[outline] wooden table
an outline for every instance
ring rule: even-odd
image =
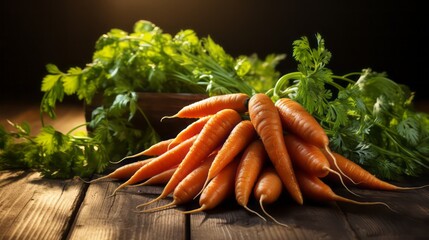
[[[367,206],[339,203],[322,203],[307,202],[301,207],[283,195],[277,203],[266,207],[268,211],[276,218],[290,227],[284,227],[276,224],[271,221],[265,222],[255,215],[236,205],[234,201],[227,201],[215,210],[189,215],[185,215],[173,209],[150,213],[136,213],[135,206],[155,198],[161,191],[163,187],[151,186],[136,188],[128,188],[121,190],[113,197],[108,197],[121,182],[117,181],[105,181],[88,184],[78,179],[66,180],[42,179],[38,173],[27,171],[0,171],[0,239],[95,239],[99,240],[108,239],[229,239],[233,240],[248,239],[427,239],[429,234],[429,187],[416,190],[410,190],[399,192],[389,192],[352,189],[357,193],[365,197],[354,199],[364,201],[382,201],[388,203],[396,212],[392,211],[381,205]],[[0,108],[1,125],[5,123],[4,118],[19,122],[23,120],[29,121],[34,126],[38,127],[38,106],[20,105],[16,107],[1,103]],[[73,105],[57,109],[60,119],[52,123],[57,129],[66,131],[84,121],[84,112],[80,106]],[[416,180],[410,180],[398,183],[403,186],[415,186],[429,184],[429,177]],[[334,191],[343,196],[353,197],[340,187],[335,187]],[[177,208],[181,210],[196,208],[197,202]],[[153,204],[158,205],[169,203],[172,198],[168,198]],[[258,205],[252,201],[249,207],[259,211]]]

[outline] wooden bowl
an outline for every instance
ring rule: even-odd
[[[176,113],[185,106],[208,97],[208,95],[204,94],[178,93],[162,93],[138,92],[138,104],[145,114],[150,123],[163,141],[164,140],[175,137],[179,132],[195,120],[196,119],[164,118],[161,123],[161,117],[174,115]],[[91,118],[91,114],[94,109],[102,104],[102,100],[96,99],[93,104],[85,107],[85,115],[88,122]],[[136,126],[143,129],[147,127],[146,121],[142,115],[136,112],[136,116],[132,123]]]

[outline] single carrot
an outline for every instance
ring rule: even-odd
[[[177,166],[172,168],[171,168],[162,172],[151,177],[145,181],[141,183],[133,185],[131,186],[136,187],[150,185],[155,185],[166,184],[169,180],[177,168]]]
[[[235,126],[241,121],[241,117],[235,110],[229,109],[224,109],[213,115],[203,128],[189,151],[181,162],[170,180],[164,188],[162,193],[156,198],[144,204],[149,204],[165,197],[169,195],[180,182],[217,148],[222,144]]]
[[[199,118],[215,114],[220,111],[226,109],[232,109],[240,113],[243,113],[247,111],[247,101],[249,100],[249,96],[243,93],[231,93],[233,94],[228,94],[213,96],[196,102],[188,105],[179,110],[175,115],[163,117],[161,120],[164,118],[173,118],[177,117],[182,118]]]
[[[282,124],[284,125],[286,130],[291,132],[303,139],[303,140],[320,148],[325,150],[329,155],[329,158],[332,158],[334,165],[338,168],[336,160],[329,147],[329,139],[327,135],[324,130],[314,117],[300,104],[292,99],[286,98],[282,98],[277,100],[275,104],[280,116]],[[343,175],[348,178],[344,173]],[[341,172],[341,168],[339,171]]]
[[[341,182],[344,187],[352,194],[357,195],[357,194],[350,190],[343,181],[342,175],[338,172],[332,169],[330,163],[325,155],[320,148],[316,147],[316,146],[304,141],[300,138],[291,133],[284,135],[284,140],[294,166],[309,174],[314,175],[321,178],[325,177],[330,173],[338,175]]]
[[[299,168],[302,170],[318,177],[324,177],[328,175],[330,171],[334,171],[330,167],[329,162],[321,150],[316,146],[303,141],[299,138],[291,134],[284,134],[284,140],[294,166]]]
[[[189,151],[191,147],[196,140],[198,136],[194,136],[171,149],[165,153],[155,158],[147,164],[142,167],[130,177],[127,181],[123,183],[114,190],[113,195],[120,189],[126,186],[140,182],[164,171],[167,170],[180,163]]]
[[[319,178],[313,175],[308,174],[300,170],[297,170],[296,173],[297,178],[302,191],[303,195],[314,201],[321,202],[337,201],[342,202],[354,204],[367,205],[381,204],[393,211],[386,203],[382,202],[363,202],[357,201],[347,198],[340,196],[333,192],[333,190]]]
[[[204,186],[211,180],[240,153],[241,153],[254,138],[256,136],[256,132],[251,121],[247,120],[243,120],[234,127],[222,146],[219,151],[211,166],[206,180]]]
[[[194,213],[212,209],[213,209],[230,196],[234,194],[234,186],[235,176],[237,169],[238,163],[240,162],[236,159],[229,163],[219,174],[214,177],[212,181],[209,182],[207,186],[203,191],[200,196],[199,202],[200,208],[188,211],[182,213],[186,214]]]
[[[161,206],[149,209],[143,210],[140,212],[150,212],[167,209],[168,208],[187,203],[193,200],[195,196],[199,193],[202,188],[210,167],[216,154],[216,152],[208,157],[204,162],[189,174],[177,185],[173,192],[173,201],[168,204]],[[137,208],[138,208],[144,205],[138,205]]]
[[[281,120],[286,130],[291,132],[300,137],[306,141],[320,148],[325,148],[329,143],[329,139],[324,130],[317,121],[302,105],[295,101],[291,99],[287,98],[282,98],[276,101],[275,105],[280,115]]]
[[[118,163],[124,160],[131,158],[139,157],[144,156],[158,156],[166,152],[167,151],[170,144],[173,140],[174,139],[167,139],[154,144],[148,148],[138,153],[133,155],[127,156],[114,163]]]
[[[279,114],[273,102],[267,95],[260,93],[253,95],[249,102],[249,111],[250,119],[261,139],[271,161],[279,174],[283,183],[291,196],[298,204],[302,204],[303,200],[301,192],[298,185],[290,158],[284,143],[282,126]]]
[[[205,124],[207,123],[211,116],[206,116],[208,117],[202,117],[188,125],[188,126],[178,133],[174,139],[170,143],[168,147],[172,147],[181,142],[195,135],[200,133]]]
[[[290,227],[285,224],[280,222],[267,212],[264,207],[264,204],[271,204],[278,200],[281,194],[283,189],[283,185],[281,180],[278,174],[274,168],[270,165],[263,169],[255,185],[254,190],[254,194],[255,198],[259,201],[260,206],[263,212],[271,219],[278,224],[283,226]]]
[[[241,156],[239,164],[237,170],[235,181],[235,197],[238,204],[242,206],[247,210],[259,216],[265,220],[261,215],[247,206],[252,192],[255,184],[264,164],[267,160],[268,157],[263,144],[260,139],[256,139],[251,142],[246,148]]]
[[[389,183],[378,178],[374,175],[369,172],[356,163],[347,158],[340,154],[333,152],[338,164],[339,168],[356,183],[355,186],[362,188],[377,190],[391,190],[389,191],[398,190],[404,190],[417,189],[429,186],[429,185],[420,186],[414,187],[405,187],[397,186],[393,184]],[[334,177],[335,176],[328,176],[332,179],[338,179],[338,176]]]
[[[122,166],[116,169],[112,172],[106,175],[90,181],[87,183],[91,183],[105,179],[109,179],[108,178],[120,180],[129,178],[130,177],[137,171],[142,167],[151,161],[154,158],[150,158],[148,159],[142,160],[130,163]]]

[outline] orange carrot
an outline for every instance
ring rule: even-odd
[[[116,193],[120,189],[126,186],[137,183],[141,181],[149,178],[166,170],[167,170],[180,163],[189,151],[191,147],[196,140],[198,136],[194,136],[171,149],[165,153],[155,158],[149,163],[142,167],[131,177],[125,182],[115,189],[112,195]]]
[[[321,202],[337,201],[342,202],[355,204],[366,205],[380,204],[385,206],[392,210],[386,203],[382,202],[361,202],[350,199],[340,196],[333,192],[331,188],[321,180],[317,177],[313,175],[310,175],[300,170],[297,170],[296,173],[297,178],[302,191],[303,195],[314,201]]]
[[[318,177],[324,177],[328,175],[331,170],[329,162],[321,150],[316,146],[303,141],[299,138],[291,134],[285,134],[284,139],[286,146],[291,158],[293,165],[310,174],[314,175]]]
[[[174,139],[167,139],[154,144],[148,148],[138,153],[133,155],[127,156],[116,162],[114,163],[118,163],[126,159],[138,157],[143,156],[158,156],[166,152],[167,151],[170,144],[173,140]]]
[[[218,147],[222,144],[235,126],[241,121],[241,117],[235,110],[229,109],[224,109],[213,115],[203,128],[189,151],[181,162],[170,180],[166,185],[160,196],[153,200],[146,203],[149,204],[165,197],[169,195],[184,177],[192,171]]]
[[[174,190],[173,195],[173,201],[168,204],[161,206],[141,211],[142,212],[150,212],[155,211],[162,210],[189,202],[193,200],[195,196],[199,193],[202,188],[210,167],[216,154],[216,152],[208,157],[204,162],[189,174],[180,182]],[[138,208],[146,204],[138,205],[137,208]]]
[[[290,158],[284,143],[282,126],[279,114],[272,100],[265,94],[260,93],[254,95],[249,101],[249,111],[250,119],[261,139],[264,145],[270,159],[280,176],[284,185],[294,200],[299,204],[303,203],[302,195],[297,182]]]
[[[149,158],[151,159],[147,159],[135,162],[130,163],[122,166],[116,169],[112,172],[107,175],[106,175],[90,181],[88,182],[91,183],[105,179],[110,178],[119,180],[126,179],[130,177],[137,171],[142,167],[152,160],[154,158]]]
[[[281,120],[286,130],[291,132],[308,142],[320,148],[325,148],[329,143],[329,139],[326,134],[324,130],[312,115],[301,105],[297,102],[291,99],[287,98],[282,98],[276,101],[275,105],[280,115]]]
[[[200,196],[199,202],[200,208],[188,211],[182,212],[186,214],[199,212],[212,209],[219,205],[223,201],[227,199],[230,196],[234,194],[234,186],[235,176],[237,168],[239,162],[237,158],[228,164],[220,173],[209,182],[207,186],[203,191]]]
[[[161,155],[166,152],[170,147],[171,149],[171,143],[174,139],[172,138],[170,139],[164,140],[152,145],[152,146],[145,150],[140,153],[140,154],[148,156],[157,156]]]
[[[241,152],[245,149],[248,144],[253,140],[256,135],[256,132],[252,124],[249,120],[243,120],[235,126],[231,132],[223,145],[220,149],[210,168],[207,178],[204,184],[205,187],[208,182],[212,179]]]
[[[177,134],[173,141],[172,140],[169,146],[168,145],[169,148],[201,132],[202,129],[206,123],[207,123],[211,116],[206,116],[208,117],[203,117],[193,122]]]
[[[329,139],[324,130],[314,117],[300,104],[292,99],[286,98],[282,98],[276,101],[275,105],[280,115],[281,121],[284,126],[286,130],[291,132],[305,141],[318,147],[325,150],[329,155],[329,158],[332,158],[334,165],[338,167],[334,156],[329,148]],[[348,175],[342,174],[346,177]]]
[[[133,185],[131,186],[136,187],[148,185],[155,185],[166,184],[169,180],[173,174],[177,167],[172,167],[174,168],[171,168],[162,172],[151,177],[145,181],[139,184]]]
[[[314,175],[318,177],[326,177],[330,173],[338,175],[340,177],[339,179],[344,187],[352,194],[357,195],[349,189],[343,181],[341,174],[331,168],[330,165],[331,165],[327,158],[320,148],[306,142],[301,139],[293,134],[286,134],[284,137],[285,143],[291,158],[292,162],[294,166],[309,174]]]
[[[256,139],[247,146],[242,155],[238,166],[235,181],[235,197],[238,204],[242,206],[247,210],[259,216],[265,220],[261,215],[248,207],[248,202],[254,186],[263,166],[266,161],[268,157],[264,147],[260,139]]]
[[[281,194],[283,189],[283,185],[281,180],[275,169],[271,165],[265,167],[262,172],[255,185],[254,190],[254,194],[255,198],[259,201],[260,206],[263,212],[275,222],[280,225],[288,227],[288,225],[282,223],[277,220],[264,209],[264,204],[271,204],[278,200]]]
[[[199,118],[215,114],[220,111],[226,109],[232,109],[240,113],[243,113],[247,111],[247,103],[249,96],[245,94],[241,93],[234,93],[230,94],[220,95],[210,97],[185,106],[174,115],[163,117],[166,118],[173,118],[177,117],[182,118]]]
[[[337,153],[333,152],[338,164],[338,167],[348,176],[355,182],[357,187],[376,190],[403,190],[416,189],[421,188],[429,186],[427,185],[415,187],[405,187],[397,186],[382,180],[378,178],[363,168],[359,165],[343,156]],[[330,176],[331,179],[338,179],[338,175],[337,177]]]

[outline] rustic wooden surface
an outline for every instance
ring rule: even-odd
[[[211,211],[185,215],[173,209],[151,213],[137,213],[134,206],[154,198],[161,192],[162,187],[150,186],[138,188],[128,188],[121,190],[114,196],[109,196],[121,182],[117,181],[104,181],[88,184],[79,179],[63,180],[42,179],[38,173],[27,171],[0,171],[0,239],[159,239],[229,239],[233,240],[248,239],[426,239],[429,234],[429,188],[396,192],[371,191],[356,189],[352,190],[365,197],[354,199],[365,201],[382,201],[388,203],[396,212],[392,211],[381,205],[365,206],[341,203],[322,203],[307,202],[302,206],[298,206],[284,195],[277,203],[266,207],[269,212],[281,222],[288,224],[289,228],[278,225],[271,221],[265,222],[255,215],[239,207],[232,200]],[[25,120],[37,128],[39,119],[38,106],[0,104],[0,123],[6,125],[5,119],[20,122]],[[57,109],[60,118],[52,123],[57,129],[66,131],[84,121],[84,113],[81,106],[72,105]],[[429,184],[429,177],[416,180],[408,180],[397,184],[404,186],[413,186]],[[353,197],[340,187],[335,187],[335,191],[343,196]],[[198,206],[196,202],[178,208],[178,210],[192,209]],[[153,204],[156,206],[170,203],[171,197]],[[259,210],[257,203],[251,202],[249,206],[253,209]]]

